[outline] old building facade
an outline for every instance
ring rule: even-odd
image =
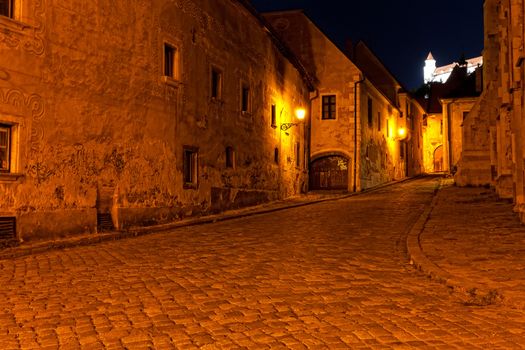
[[[524,57],[524,2],[520,0],[485,0],[484,5],[484,21],[485,39],[483,77],[483,93],[465,120],[463,128],[463,151],[460,177],[457,179],[458,183],[466,185],[493,185],[500,197],[513,199],[516,211],[520,216],[522,221],[525,221],[524,174],[524,127],[523,123],[524,95],[523,79],[525,74],[523,65]]]
[[[311,95],[312,129],[310,135],[311,152],[310,175],[310,190],[333,189],[358,191],[390,181],[421,173],[422,163],[420,150],[414,151],[412,147],[421,143],[415,141],[420,135],[416,127],[410,128],[417,123],[418,114],[406,112],[412,102],[406,93],[400,98],[401,86],[365,44],[361,42],[355,48],[354,54],[342,52],[301,10],[294,11],[274,12],[263,15],[304,64],[308,72],[316,81],[316,90]],[[413,122],[407,123],[407,116],[414,117]],[[400,135],[397,130],[403,130]]]
[[[95,232],[102,224],[122,229],[136,225],[145,225],[282,198],[297,194],[306,189],[308,145],[304,142],[309,118],[284,132],[280,126],[284,123],[295,123],[295,109],[308,109],[310,84],[305,71],[265,25],[261,17],[244,1],[177,0],[90,2],[76,0],[56,2],[33,0],[9,0],[0,2],[0,93],[0,212],[3,228],[12,227],[19,241],[54,238],[77,233]]]

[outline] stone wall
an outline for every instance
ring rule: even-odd
[[[237,1],[178,0],[86,2],[78,0],[58,1],[33,1],[16,20],[0,17],[0,114],[0,124],[9,126],[13,139],[11,170],[0,174],[0,215],[17,217],[19,240],[44,239],[96,230],[98,213],[109,211],[117,228],[158,223],[294,195],[301,192],[307,179],[304,161],[307,149],[303,140],[306,128],[303,124],[282,133],[279,123],[291,121],[296,106],[308,106],[308,87],[303,76],[279,48],[260,20]],[[184,180],[184,150],[188,146],[197,153],[194,183],[188,187]],[[175,70],[173,78],[164,76],[165,45],[175,48]],[[221,97],[211,98],[211,69],[221,72]],[[241,111],[242,88],[248,89],[248,109]],[[226,147],[233,150],[234,166],[226,167]],[[271,125],[272,104],[279,111],[276,122]]]

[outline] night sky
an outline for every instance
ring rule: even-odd
[[[402,0],[398,1],[384,0],[357,1],[349,0],[252,0],[253,5],[261,12],[296,9],[302,9],[333,42],[343,49],[347,38],[356,43],[363,39],[400,82],[408,89],[416,88],[423,83],[422,71],[426,56],[430,50],[440,67],[458,60],[462,53],[468,58],[480,56],[483,48],[483,29],[482,0],[442,0],[438,1],[416,0]]]

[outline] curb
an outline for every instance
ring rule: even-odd
[[[430,204],[425,210],[410,230],[407,236],[406,244],[408,257],[411,265],[415,265],[416,269],[427,275],[431,279],[447,286],[451,291],[459,294],[464,304],[468,306],[484,306],[496,304],[504,304],[508,306],[516,306],[499,291],[495,289],[491,289],[481,286],[470,281],[453,275],[442,269],[428,258],[423,251],[420,243],[420,239],[423,232],[433,210],[439,200],[439,194],[444,184],[442,179],[439,184],[435,189],[434,196]]]
[[[232,213],[225,212],[220,214],[211,215],[195,218],[190,218],[165,224],[143,227],[134,227],[124,231],[114,231],[106,233],[87,234],[59,240],[38,242],[34,244],[11,247],[0,249],[0,260],[11,259],[45,252],[51,250],[65,249],[80,246],[85,246],[105,242],[135,237],[150,234],[163,232],[184,227],[207,224],[275,212],[282,210],[306,206],[329,201],[334,201],[369,193],[391,186],[423,177],[423,175],[413,177],[391,182],[366,189],[360,192],[342,194],[324,198],[300,201],[295,203],[285,203],[274,202],[275,206],[268,208],[243,208],[244,212]]]

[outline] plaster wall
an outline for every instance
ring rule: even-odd
[[[0,215],[17,217],[19,240],[43,239],[96,230],[96,213],[100,211],[102,203],[109,203],[115,226],[119,228],[164,222],[187,216],[252,204],[298,194],[306,183],[304,124],[282,133],[278,125],[291,120],[296,106],[308,106],[308,87],[302,76],[277,46],[259,20],[237,1],[177,0],[88,2],[79,0],[55,1],[27,0],[21,16],[14,19],[0,18],[0,124],[10,125],[13,136],[12,170],[0,175]],[[190,146],[198,150],[197,177],[190,189],[183,182],[183,146]],[[176,77],[164,77],[164,44],[176,47]],[[211,99],[210,76],[212,67],[219,68],[222,74],[222,98]],[[241,112],[241,87],[249,87],[249,110]],[[228,146],[234,149],[235,167],[226,168],[225,150]],[[279,110],[275,126],[271,122],[272,104]],[[275,149],[279,152],[278,160],[274,161]]]

